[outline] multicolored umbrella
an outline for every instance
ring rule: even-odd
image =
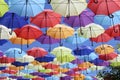
[[[111,16],[109,15],[116,11],[120,10],[120,5],[119,7],[120,3],[116,0],[111,1],[107,0],[109,1],[105,0],[90,0],[88,4],[88,8],[89,8],[96,14],[102,14],[107,15]],[[112,5],[112,6],[111,7],[111,5]]]
[[[64,22],[73,27],[78,27],[85,26],[91,23],[93,23],[94,19],[94,13],[91,11],[85,10],[80,14],[78,15],[80,16],[70,16],[69,18],[65,18],[64,21]]]
[[[40,1],[32,0],[22,0],[24,1],[18,0],[16,0],[12,1],[14,0],[10,0],[8,1],[9,7],[9,9],[10,11],[15,13],[21,16],[29,17],[34,16],[43,11],[44,9],[45,4],[45,0]]]
[[[8,10],[8,5],[4,2],[6,1],[2,0],[0,2],[0,17],[4,15]]]
[[[62,0],[57,1],[55,0],[51,0],[51,4],[53,11],[54,11],[62,15],[63,16],[67,17],[68,16],[72,16],[79,15],[82,11],[86,9],[87,5],[86,0],[76,0],[78,1],[72,0],[67,0],[63,2]]]
[[[49,9],[47,9],[45,10],[34,17],[31,18],[31,23],[32,23],[40,27],[41,28],[50,27],[54,27],[55,25],[60,23],[61,21],[61,15],[57,13],[56,13],[53,11]]]

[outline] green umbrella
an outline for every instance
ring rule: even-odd
[[[61,46],[59,47],[57,47],[52,50],[51,53],[55,55],[56,57],[64,55],[68,55],[72,53],[72,50],[68,48]]]
[[[5,2],[4,0],[0,0],[0,17],[4,15],[8,10],[8,6]]]

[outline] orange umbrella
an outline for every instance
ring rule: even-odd
[[[85,78],[86,77],[82,74],[80,74],[75,76],[74,75],[74,80],[84,80]]]
[[[95,65],[89,62],[85,62],[78,65],[78,67],[82,68],[86,68],[86,69],[92,66],[93,66]]]
[[[103,44],[95,48],[95,52],[99,54],[108,54],[114,52],[114,48],[110,45],[106,44]]]

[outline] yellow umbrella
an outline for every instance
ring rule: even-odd
[[[85,75],[81,74],[74,76],[74,80],[84,80],[85,79]]]
[[[14,37],[9,40],[14,44],[19,44],[23,45],[27,44],[31,44],[36,40],[32,39],[28,39],[28,40],[22,38],[16,37]]]
[[[85,62],[83,63],[78,65],[78,67],[83,68],[91,68],[89,67],[93,66],[95,65],[89,62]]]
[[[47,35],[51,36],[52,38],[59,39],[64,39],[73,35],[74,33],[74,29],[66,25],[62,24],[58,24],[56,25],[52,28],[49,28],[47,31]],[[60,42],[61,44],[61,41]]]
[[[8,10],[8,6],[5,2],[4,0],[0,0],[0,17],[4,15]]]
[[[110,45],[106,44],[103,44],[95,48],[95,52],[99,54],[108,54],[114,52],[114,48]]]

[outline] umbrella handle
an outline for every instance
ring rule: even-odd
[[[95,2],[97,5],[98,1],[99,0],[94,0],[94,4]]]
[[[48,0],[48,4],[52,3],[51,2],[51,0]]]
[[[115,15],[111,14],[107,16],[109,16],[109,18],[114,18],[114,16]]]

